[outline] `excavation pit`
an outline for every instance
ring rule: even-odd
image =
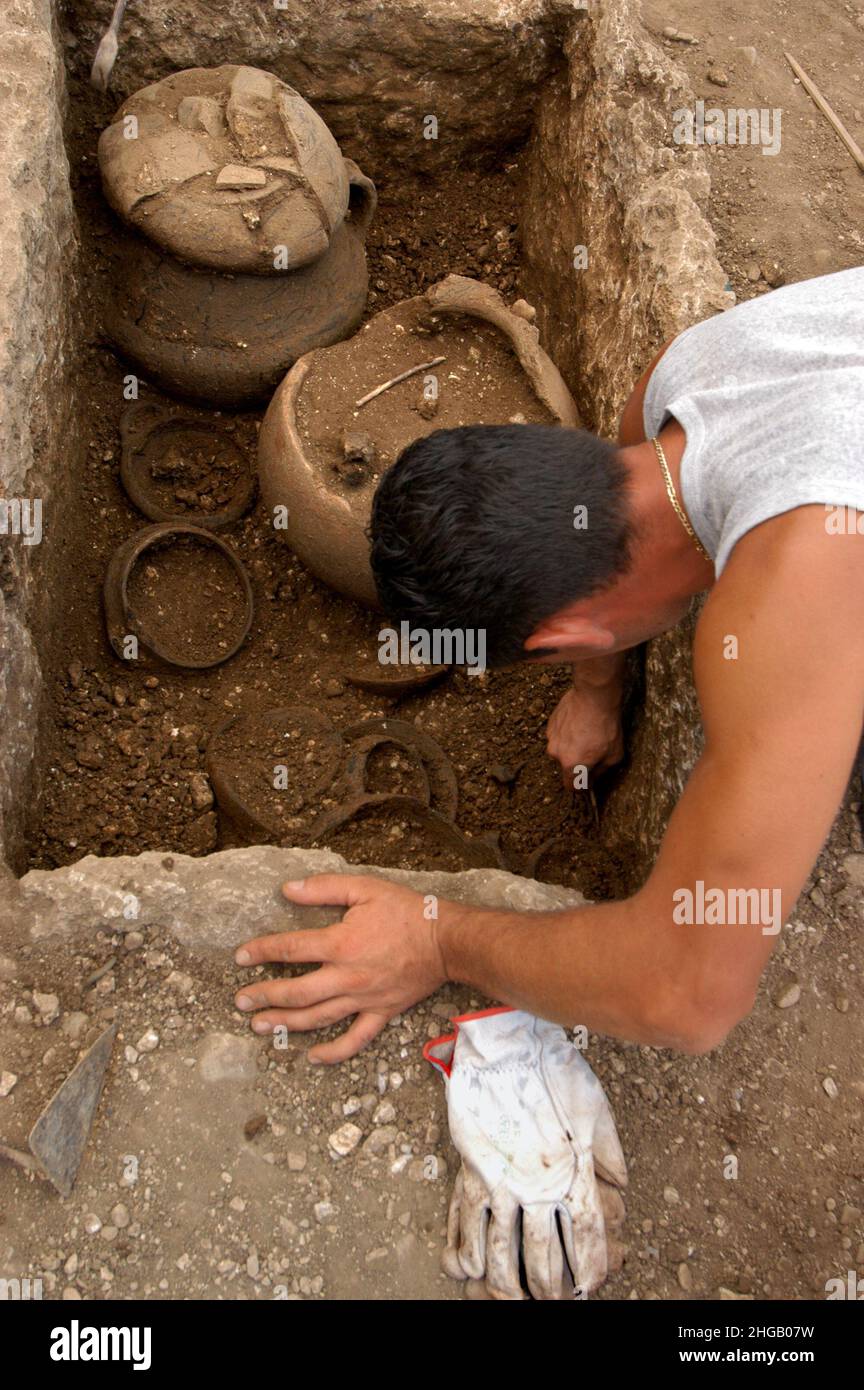
[[[5,496],[42,499],[45,537],[37,547],[6,536],[0,586],[5,664],[0,701],[0,783],[5,859],[3,949],[20,956],[37,988],[53,980],[67,1010],[86,1013],[83,1038],[115,1008],[131,1053],[99,1153],[100,1172],[153,1143],[154,1131],[195,1166],[196,1182],[164,1207],[165,1240],[195,1243],[225,1172],[241,1161],[255,1168],[252,1223],[282,1200],[285,1174],[317,1173],[378,1222],[380,1187],[352,1197],[325,1149],[334,1105],[354,1104],[307,1077],[298,1046],[276,1067],[261,1043],[239,1039],[229,1000],[238,982],[228,951],[256,931],[324,923],[328,914],[290,910],[277,896],[280,878],[341,866],[332,848],[431,893],[529,909],[624,895],[642,880],[699,744],[685,631],[651,645],[643,692],[635,686],[629,762],[596,799],[570,795],[543,749],[545,724],[569,679],[566,670],[514,670],[473,678],[457,669],[431,685],[388,693],[356,683],[349,674],[375,663],[381,617],[317,581],[277,535],[263,498],[219,531],[249,573],[256,603],[249,636],[232,659],[198,672],[125,660],[108,646],[99,607],[104,574],[114,550],[147,522],[122,488],[120,418],[134,399],[172,413],[188,408],[119,358],[98,331],[119,257],[94,158],[99,135],[125,97],[179,69],[239,61],[271,71],[303,93],[378,188],[379,206],[365,238],[370,271],[366,319],[456,273],[535,306],[541,343],[560,369],[586,426],[611,436],[630,387],[661,342],[728,301],[702,208],[709,188],[702,153],[672,147],[670,112],[689,95],[681,75],[620,0],[586,11],[550,0],[473,4],[397,0],[382,24],[362,6],[297,2],[288,44],[279,11],[262,6],[254,20],[223,2],[200,7],[199,24],[181,25],[163,0],[129,13],[109,96],[93,92],[88,68],[108,15],[102,0],[82,0],[64,32],[49,33],[35,16],[13,46],[27,116],[0,123],[15,159],[34,171],[32,187],[5,200],[11,258],[22,271],[0,301],[13,369],[1,379]],[[316,849],[256,848],[261,835],[221,821],[207,779],[208,742],[231,718],[308,705],[342,731],[394,719],[410,723],[442,746],[458,783],[457,841],[424,813],[417,767],[380,746],[369,758],[371,804]],[[442,1019],[427,1006],[393,1031],[385,1084],[394,1095],[399,1077],[412,1135],[420,1156],[441,1098],[427,1091],[418,1045]],[[419,1238],[380,1296],[453,1297]],[[299,1162],[282,1119],[244,1139],[254,1105],[278,1112],[288,1084],[299,1123],[313,1116],[324,1139]],[[262,409],[200,412],[254,459]],[[334,1251],[325,1278],[330,1298],[363,1291],[364,1258],[340,1262]],[[411,1182],[413,1221],[437,1229],[446,1184]],[[165,1274],[148,1268],[141,1287],[191,1296],[180,1243]],[[199,1295],[238,1296],[224,1253],[205,1260]],[[345,1083],[364,1098],[377,1088],[374,1049]],[[318,1296],[299,1267],[285,1276],[294,1296]],[[213,599],[188,587],[183,599],[207,618]],[[27,1191],[15,1220],[38,1222],[38,1209]],[[57,1057],[21,1103],[36,1106]],[[98,1170],[84,1157],[84,1193],[97,1192]],[[295,1213],[284,1212],[280,1240],[296,1240]],[[451,991],[443,1011],[471,1003],[470,991]],[[553,884],[518,877],[534,861]],[[255,334],[255,315],[247,309],[240,342]],[[146,970],[159,973],[159,997],[148,994]],[[230,1079],[214,1103],[213,1071]],[[27,64],[37,51],[53,80]],[[268,1290],[282,1273],[274,1250]]]
[[[26,816],[10,809],[6,852],[15,867],[55,868],[88,854],[189,850],[198,814],[189,788],[204,769],[206,736],[233,714],[300,703],[313,705],[339,725],[398,712],[439,739],[454,763],[461,790],[460,829],[470,835],[498,835],[507,864],[526,863],[550,837],[572,834],[574,855],[562,882],[596,896],[616,895],[643,873],[696,740],[685,722],[655,767],[635,741],[631,775],[611,780],[600,825],[588,797],[573,797],[562,822],[558,768],[540,761],[528,798],[489,775],[492,764],[518,763],[542,748],[544,725],[567,682],[566,671],[510,671],[474,682],[458,671],[444,683],[387,697],[344,678],[355,664],[375,664],[379,618],[356,608],[316,580],[278,540],[263,502],[245,515],[219,480],[178,477],[143,477],[155,509],[213,510],[224,536],[251,573],[257,608],[250,638],[235,658],[204,676],[162,669],[154,688],[151,671],[108,655],[99,621],[96,585],[112,550],[144,519],[120,489],[120,420],[128,406],[129,368],[93,330],[105,312],[104,273],[111,259],[113,217],[100,190],[95,143],[125,93],[163,75],[179,58],[170,41],[159,47],[155,29],[132,30],[115,72],[114,96],[101,97],[85,82],[85,43],[99,10],[84,7],[70,55],[68,145],[82,248],[65,300],[44,304],[43,333],[66,327],[70,373],[63,413],[93,423],[75,439],[44,428],[39,468],[58,505],[65,498],[63,544],[48,534],[39,558],[46,583],[17,609],[31,626],[42,675],[22,671],[22,695],[33,703],[19,741],[35,750],[31,761],[15,758],[10,780],[35,787]],[[342,91],[324,72],[298,86],[328,120],[346,155],[365,162],[382,193],[369,234],[371,284],[366,320],[454,273],[482,280],[511,303],[522,296],[535,305],[542,342],[565,376],[587,426],[612,433],[624,394],[658,340],[723,301],[721,272],[708,253],[712,239],[691,196],[702,176],[695,155],[676,158],[657,134],[670,97],[665,72],[633,103],[634,66],[604,67],[601,58],[628,27],[615,4],[598,20],[526,3],[526,27],[517,37],[486,16],[462,36],[435,79],[440,100],[453,112],[469,101],[466,71],[489,41],[512,61],[530,58],[530,78],[517,83],[520,113],[504,117],[505,98],[484,87],[480,118],[461,128],[446,159],[441,140],[391,138],[392,104],[376,107],[362,90]],[[314,372],[299,420],[310,447],[333,453],[351,419],[316,388]],[[508,351],[488,325],[461,331],[453,321],[455,372],[480,374],[474,388],[496,389],[483,375],[483,353]],[[357,411],[358,423],[401,445],[406,426],[391,420],[415,389],[409,381]],[[197,430],[227,427],[232,448],[253,459],[261,413],[198,412]],[[199,756],[166,765],[157,748],[178,722],[201,729]],[[138,406],[178,413],[183,407],[142,378]],[[260,46],[248,59],[292,83],[305,59],[274,64]],[[134,721],[137,760],[133,774],[118,736]],[[354,369],[344,377],[345,397],[377,384]],[[596,247],[586,269],[574,269],[573,245]],[[63,634],[50,620],[54,594],[64,592]],[[80,745],[97,749],[99,767],[82,767],[75,754]],[[208,608],[207,589],[185,595],[185,606]],[[382,344],[381,366],[400,366],[399,352]],[[504,418],[535,413],[520,395]],[[74,321],[68,309],[75,290],[84,314]],[[192,66],[205,66],[212,56],[205,41]],[[404,122],[413,119],[415,97],[405,97]],[[323,34],[317,31],[312,47],[319,66]],[[350,362],[353,345],[329,349]],[[417,415],[418,435],[437,425]],[[502,416],[508,402],[494,400],[490,409]],[[646,38],[631,46],[638,65]],[[403,868],[423,868],[406,853]],[[432,7],[444,38],[447,21]]]

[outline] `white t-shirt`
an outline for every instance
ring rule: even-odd
[[[679,334],[660,360],[647,383],[643,414],[647,437],[656,436],[670,415],[679,421],[687,436],[681,466],[681,494],[685,509],[719,576],[738,540],[756,525],[801,505],[818,503],[864,511],[864,266],[786,286],[715,316]]]

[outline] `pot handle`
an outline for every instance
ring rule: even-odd
[[[376,211],[378,199],[375,184],[362,172],[357,164],[349,158],[343,157],[351,189],[359,190],[359,205],[352,208],[352,220],[362,237],[365,237]]]

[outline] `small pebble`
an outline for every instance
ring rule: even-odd
[[[357,1125],[349,1122],[343,1125],[336,1131],[328,1137],[328,1142],[332,1150],[339,1156],[345,1156],[350,1153],[356,1148],[363,1136],[362,1131]]]
[[[252,1141],[267,1125],[267,1117],[265,1113],[260,1113],[248,1118],[243,1127],[244,1137],[248,1140]]]
[[[195,773],[190,779],[189,784],[190,796],[193,808],[198,812],[208,810],[214,805],[214,798],[209,779],[202,773]]]
[[[774,260],[765,263],[762,267],[762,274],[767,283],[773,288],[781,287],[786,281],[786,272],[778,261]]]
[[[533,323],[536,318],[536,308],[524,299],[517,299],[510,307],[510,312],[529,323]]]
[[[774,1002],[779,1009],[786,1009],[791,1007],[798,1003],[801,997],[801,987],[799,983],[795,982],[791,982],[785,986],[775,995]]]
[[[58,995],[52,994],[44,994],[34,990],[32,998],[34,1004],[44,1024],[49,1024],[57,1018],[60,1012]]]

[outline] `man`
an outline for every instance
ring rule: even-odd
[[[710,589],[695,633],[694,668],[706,743],[668,827],[653,871],[640,891],[625,901],[550,913],[489,912],[442,901],[429,921],[420,895],[363,876],[323,876],[284,886],[294,903],[347,906],[344,920],[324,929],[263,937],[241,948],[237,963],[320,962],[322,968],[293,979],[249,982],[238,995],[238,1007],[255,1011],[254,1030],[312,1030],[355,1016],[344,1035],[311,1051],[311,1060],[336,1063],[353,1055],[399,1014],[450,979],[540,1017],[645,1044],[700,1054],[716,1046],[751,1009],[763,966],[826,838],[847,784],[861,737],[864,685],[864,267],[780,289],[691,328],[666,345],[637,384],[623,412],[617,447],[583,432],[532,426],[484,427],[439,432],[411,445],[379,486],[374,509],[372,561],[385,610],[414,627],[484,629],[490,665],[523,659],[575,664],[574,684],[549,721],[549,750],[570,777],[575,766],[602,767],[620,756],[621,653],[678,623],[695,595]]]

